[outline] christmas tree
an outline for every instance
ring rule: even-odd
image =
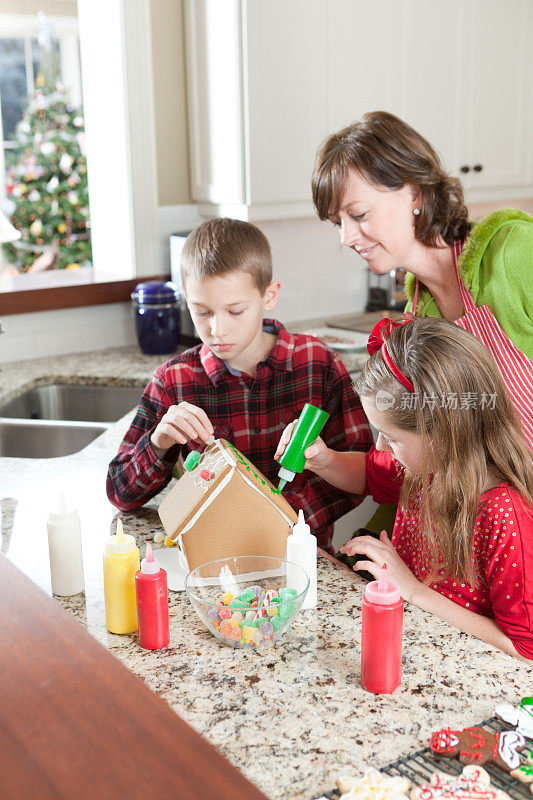
[[[63,85],[57,78],[57,70],[52,69],[50,60],[47,71],[40,72],[36,79],[36,90],[16,130],[16,147],[8,169],[7,186],[12,224],[21,234],[21,241],[3,246],[6,257],[21,272],[50,268],[60,269],[91,265],[91,246],[89,230],[89,208],[86,158],[82,150],[83,117],[80,109],[74,108]]]

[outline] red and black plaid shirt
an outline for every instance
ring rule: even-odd
[[[123,510],[139,507],[159,492],[171,479],[173,467],[181,453],[184,457],[196,445],[173,446],[162,458],[158,458],[150,442],[150,436],[169,407],[186,401],[203,409],[214,427],[215,437],[228,439],[277,486],[279,466],[273,457],[282,432],[287,424],[298,417],[304,404],[308,402],[329,412],[330,416],[322,435],[328,446],[336,450],[368,450],[373,442],[369,425],[351,380],[338,356],[317,339],[306,335],[292,335],[276,320],[264,320],[265,329],[277,333],[277,341],[266,359],[258,364],[254,378],[243,373],[235,374],[206,345],[199,345],[170,360],[157,369],[142,396],[137,412],[116,456],[109,465],[107,480],[107,494],[112,503]],[[305,471],[285,487],[283,494],[296,511],[301,510],[321,546],[329,546],[333,522],[359,504],[363,498],[340,491],[309,471]]]

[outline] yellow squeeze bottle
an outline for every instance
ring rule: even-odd
[[[106,542],[103,557],[104,579],[104,587],[107,629],[113,633],[122,634],[135,632],[138,628],[138,622],[135,583],[135,574],[140,568],[140,561],[139,550],[132,535],[124,534],[122,522],[119,518],[117,524],[116,535],[111,535]]]

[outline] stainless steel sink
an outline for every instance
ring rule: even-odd
[[[23,458],[49,458],[70,455],[84,448],[98,436],[109,428],[109,424],[40,421],[12,419],[0,419],[0,456]]]
[[[56,420],[102,422],[114,422],[138,405],[142,391],[141,387],[101,386],[87,386],[51,384],[29,390],[10,401],[0,405],[0,417],[33,420]]]
[[[82,449],[138,404],[142,391],[141,387],[101,386],[88,386],[49,384],[26,391],[11,401],[0,405],[0,456],[23,458],[50,458],[70,455]]]

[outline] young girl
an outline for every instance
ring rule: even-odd
[[[379,539],[368,536],[354,537],[340,552],[364,557],[353,568],[369,570],[376,578],[386,562],[390,580],[399,586],[403,598],[514,656],[533,660],[533,463],[514,410],[492,356],[474,336],[458,326],[437,318],[419,318],[398,324],[383,320],[369,339],[370,357],[355,385],[368,418],[379,434],[376,445],[367,453],[333,451],[319,438],[305,450],[306,467],[337,487],[349,492],[371,494],[378,503],[399,503],[391,541],[383,531]],[[274,458],[279,458],[290,438],[293,424],[285,430]]]

